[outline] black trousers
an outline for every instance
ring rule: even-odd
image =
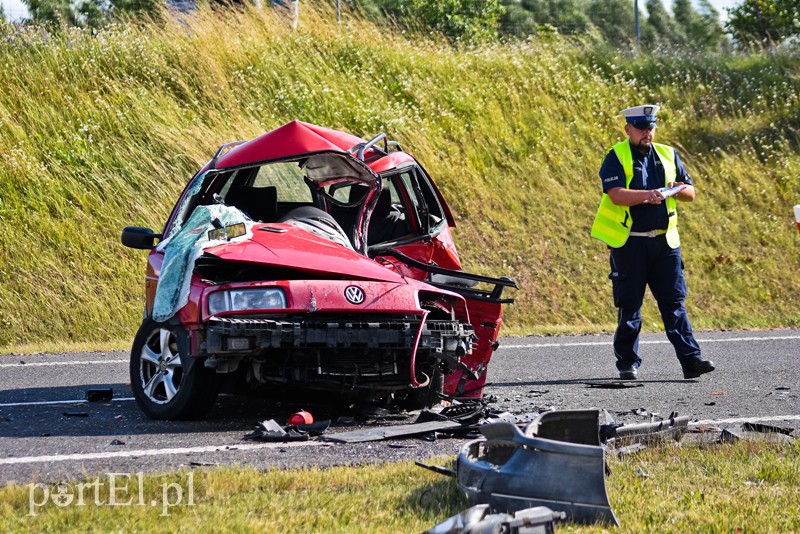
[[[638,353],[639,337],[642,322],[641,309],[646,287],[650,289],[657,302],[667,336],[674,348],[678,359],[684,366],[701,357],[701,350],[694,337],[685,306],[687,289],[683,272],[683,264],[679,248],[672,249],[667,243],[665,235],[654,237],[630,237],[623,247],[611,250],[610,256],[611,274],[614,302],[618,310],[618,323],[613,343],[618,369],[632,365],[639,366],[642,361]]]

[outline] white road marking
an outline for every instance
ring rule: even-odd
[[[0,404],[0,408],[7,407],[32,406],[51,405],[88,403],[87,399],[75,399],[73,400],[40,401],[30,402],[26,402],[4,403]],[[113,398],[109,401],[104,401],[99,404],[117,401],[132,401],[136,399],[132,397],[128,398]]]
[[[330,444],[310,441],[292,442],[222,445],[158,449],[105,452],[58,455],[51,455],[4,458],[0,458],[0,465],[10,465],[49,462],[92,460],[115,458],[124,458],[148,456],[158,456],[180,454],[247,451],[251,450],[308,446],[333,446]]]
[[[558,343],[544,343],[517,345],[503,345],[501,341],[500,349],[546,348],[572,347],[581,346],[608,346],[611,341],[602,341],[600,342],[580,342]],[[697,339],[698,343],[736,342],[757,341],[788,340],[800,340],[800,336],[777,336],[773,337],[746,337],[719,339]],[[640,341],[639,344],[669,344],[669,340],[656,340]]]
[[[127,364],[130,360],[95,360],[91,361],[69,361],[47,362],[39,362],[4,364],[0,364],[0,368],[17,368],[34,367],[55,366],[78,365],[110,364],[116,364],[123,363]]]

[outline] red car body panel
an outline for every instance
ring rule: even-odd
[[[273,223],[262,225],[254,225],[252,231],[253,235],[251,239],[210,248],[205,251],[222,259],[278,266],[310,272],[347,276],[358,279],[389,281],[397,283],[404,283],[404,279],[377,263],[351,250],[314,235],[288,224]],[[279,233],[261,230],[261,226],[284,230]]]

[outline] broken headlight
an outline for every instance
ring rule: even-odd
[[[210,294],[208,298],[208,306],[209,314],[213,315],[222,312],[286,308],[286,299],[283,290],[279,288],[252,288],[250,289],[240,289],[216,291]]]

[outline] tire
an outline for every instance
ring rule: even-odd
[[[175,327],[146,318],[135,336],[131,353],[130,366],[131,385],[136,402],[142,411],[150,418],[161,420],[193,419],[202,417],[211,409],[216,399],[218,388],[218,381],[214,371],[205,367],[202,360],[190,361],[186,347],[188,339],[183,344],[180,340],[180,331]]]

